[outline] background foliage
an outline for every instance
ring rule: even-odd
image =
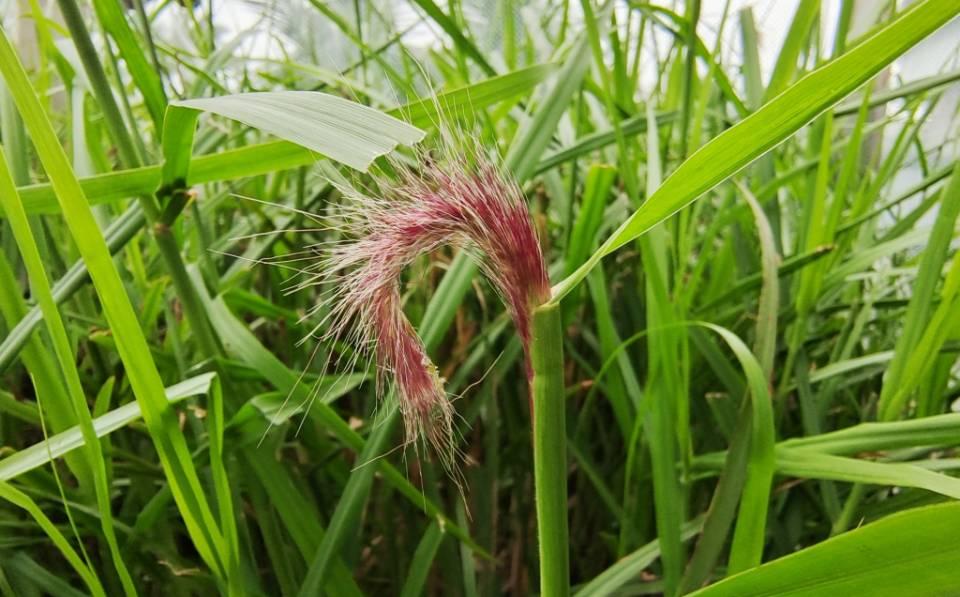
[[[402,280],[406,308],[457,399],[466,485],[463,495],[427,454],[402,453],[395,408],[378,404],[368,366],[339,372],[326,359],[352,347],[319,345],[308,336],[318,319],[300,319],[320,299],[315,291],[291,292],[303,247],[337,238],[309,216],[334,212],[343,199],[335,184],[368,184],[356,168],[421,134],[356,105],[301,96],[179,102],[255,91],[318,90],[376,108],[425,130],[424,149],[437,151],[439,125],[497,157],[524,187],[549,263],[564,322],[571,583],[581,595],[690,593],[733,595],[795,593],[925,594],[960,586],[956,548],[960,375],[960,299],[957,10],[953,2],[796,2],[782,40],[766,39],[753,9],[725,2],[452,2],[226,1],[213,3],[7,0],[0,49],[0,312],[0,595],[147,594],[527,594],[539,591],[529,406],[521,349],[500,303],[469,260],[444,248],[417,262]],[[400,148],[397,158],[412,164],[427,155]]]

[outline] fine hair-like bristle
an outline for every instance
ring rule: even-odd
[[[463,159],[450,159],[442,163],[429,163],[417,172],[400,167],[397,180],[378,180],[379,193],[362,194],[347,185],[340,188],[347,197],[340,227],[347,239],[323,250],[324,256],[310,268],[311,274],[299,287],[321,284],[330,288],[326,301],[315,309],[330,308],[315,330],[322,340],[345,340],[376,357],[380,392],[391,376],[405,423],[407,444],[423,439],[430,443],[448,469],[454,464],[453,410],[440,378],[421,341],[404,314],[398,285],[402,271],[418,256],[448,244],[468,251],[478,259],[481,268],[503,299],[526,348],[529,343],[531,310],[549,298],[550,286],[539,241],[519,186],[489,161],[476,157],[470,165]]]

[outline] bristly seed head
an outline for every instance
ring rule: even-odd
[[[310,268],[311,276],[298,287],[329,283],[331,311],[317,327],[326,326],[321,337],[326,340],[345,339],[376,356],[378,367],[378,388],[382,389],[388,373],[393,377],[406,430],[406,443],[415,443],[420,437],[430,442],[447,468],[454,466],[453,408],[443,388],[443,382],[416,332],[404,314],[398,286],[402,270],[418,256],[444,245],[454,245],[476,256],[484,273],[502,296],[525,347],[529,346],[532,309],[550,298],[550,286],[540,244],[518,185],[485,159],[470,167],[460,158],[442,164],[430,163],[418,174],[401,168],[399,182],[379,180],[380,194],[375,198],[361,195],[351,188],[342,188],[348,198],[342,227],[348,239],[329,248],[323,259]]]

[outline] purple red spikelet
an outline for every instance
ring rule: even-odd
[[[317,273],[300,286],[330,283],[330,312],[319,327],[326,325],[323,339],[345,339],[372,352],[378,361],[378,387],[382,388],[385,374],[392,374],[409,444],[422,437],[430,442],[447,465],[453,464],[453,410],[440,378],[419,337],[403,313],[398,285],[402,270],[418,256],[449,244],[469,251],[479,259],[482,270],[502,296],[525,347],[529,344],[531,311],[550,297],[550,286],[539,241],[518,185],[488,162],[471,167],[457,160],[444,165],[431,164],[418,174],[402,171],[399,183],[379,185],[390,190],[378,198],[357,195],[352,189],[343,189],[349,195],[343,228],[349,239],[328,249],[324,259],[314,266]]]

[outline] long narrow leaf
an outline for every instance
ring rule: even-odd
[[[890,23],[853,49],[812,72],[739,123],[705,145],[682,164],[632,216],[619,227],[582,267],[554,287],[554,301],[558,301],[578,283],[600,259],[639,236],[725,180],[764,153],[779,144],[820,113],[846,96],[905,51],[944,25],[960,12],[960,7],[940,0],[926,0],[914,4]]]

